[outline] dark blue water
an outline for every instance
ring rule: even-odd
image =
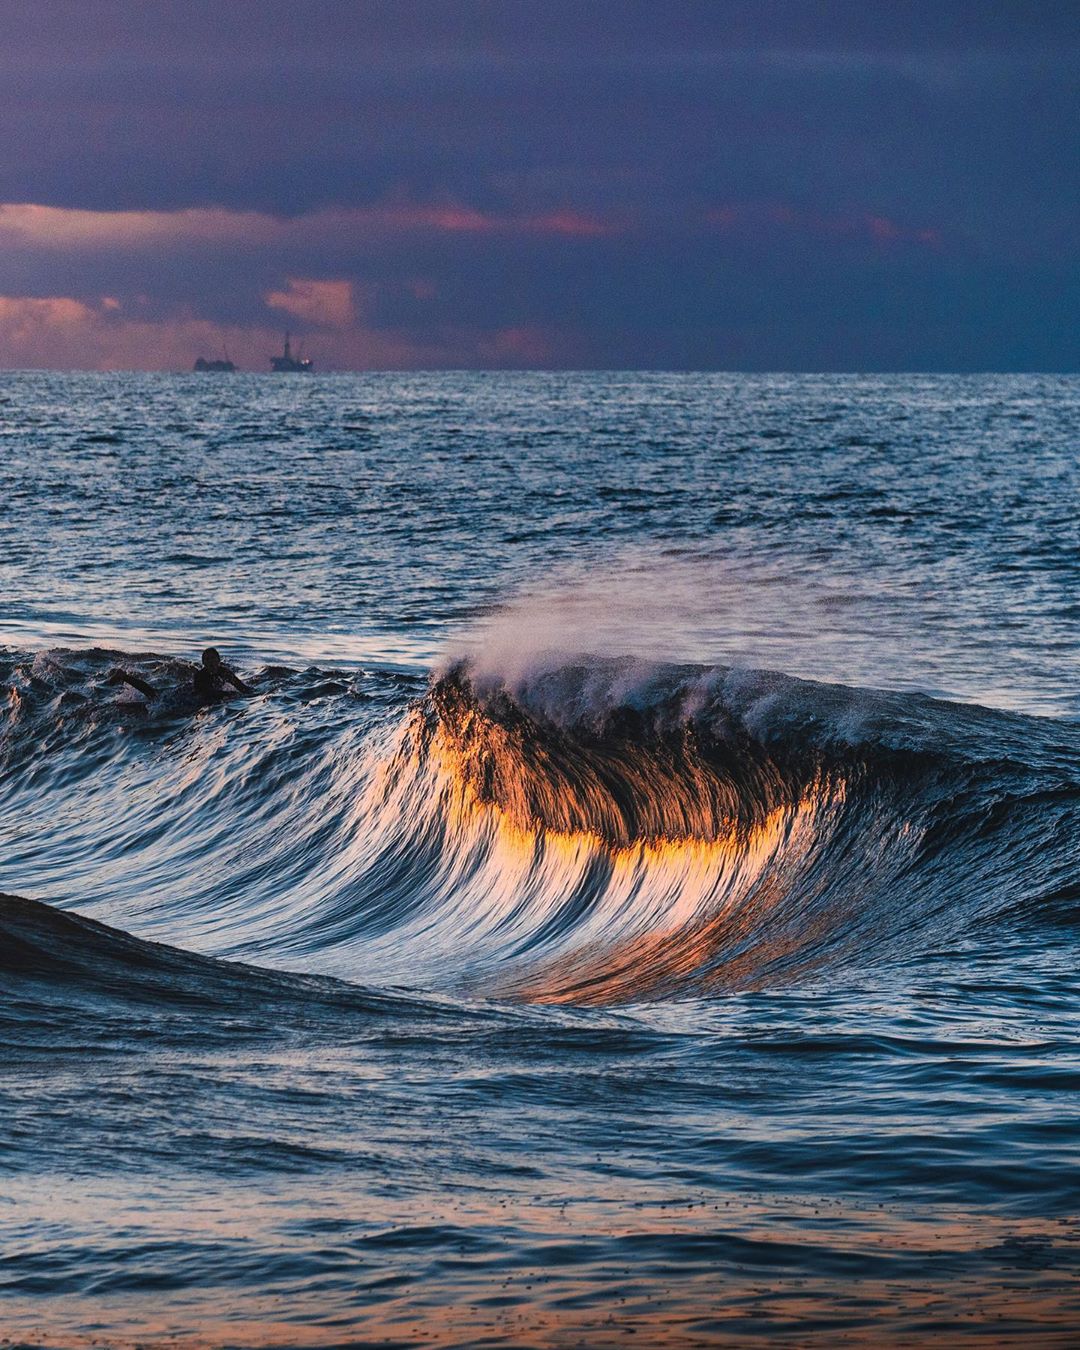
[[[10,375],[0,381],[0,1046],[0,1345],[105,1346],[1074,1344],[1080,1317],[1078,966],[1080,906],[1080,379],[1061,377],[764,377],[680,375],[448,375],[300,378]],[[201,705],[185,663],[213,641],[255,692]],[[105,680],[118,665],[162,691],[153,700]]]

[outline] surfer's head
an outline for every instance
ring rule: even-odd
[[[212,647],[207,647],[202,654],[202,663],[205,668],[211,670],[217,669],[221,664],[221,659],[220,654],[216,648]]]

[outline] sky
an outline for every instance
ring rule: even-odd
[[[0,367],[182,369],[225,350],[243,368],[266,369],[287,328],[321,369],[610,368],[789,370],[1076,370],[1080,365],[1080,6],[1040,0],[447,0],[0,0]]]

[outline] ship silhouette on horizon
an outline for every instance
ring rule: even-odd
[[[279,373],[311,372],[314,368],[311,358],[293,355],[290,344],[290,335],[286,331],[283,354],[270,357],[271,367],[274,372]]]
[[[233,373],[238,369],[229,357],[227,350],[223,346],[221,358],[214,358],[208,359],[200,355],[193,364],[193,371],[200,373]]]

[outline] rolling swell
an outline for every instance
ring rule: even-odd
[[[0,1008],[0,1028],[10,1056],[13,1044],[27,1050],[64,1041],[75,1029],[83,1047],[122,1044],[134,1027],[139,1042],[176,1040],[203,1045],[215,1037],[233,1046],[248,1035],[263,1035],[268,1027],[281,1029],[286,1019],[319,1017],[323,1023],[340,1022],[348,1029],[373,1019],[418,1017],[430,1025],[448,1017],[450,1010],[430,1000],[361,988],[353,984],[314,976],[290,974],[211,958],[164,944],[140,940],[123,931],[31,899],[0,893],[0,976],[7,999]]]

